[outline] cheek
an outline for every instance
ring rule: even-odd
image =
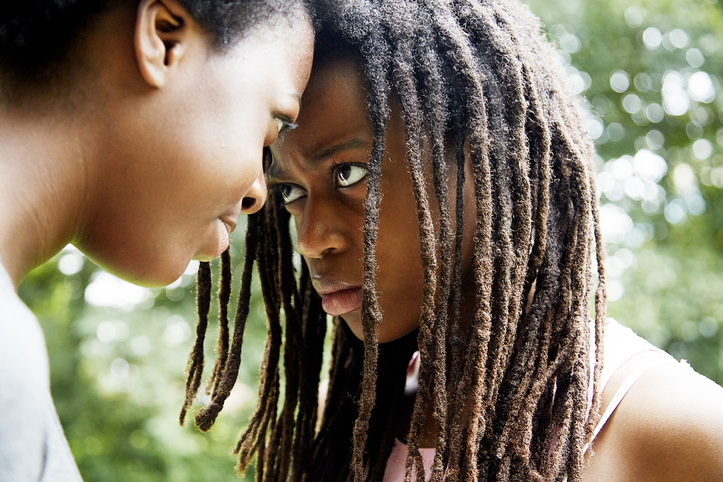
[[[264,87],[249,79],[250,75],[236,75],[232,68],[233,75],[226,70],[210,83],[205,96],[198,124],[189,135],[194,136],[205,152],[198,152],[199,155],[212,159],[232,176],[232,182],[240,182],[244,176],[251,176],[247,183],[249,187],[261,170],[263,146],[271,129],[271,114],[266,100],[269,96]]]
[[[223,153],[224,158],[230,166],[238,163],[246,165],[260,164],[262,160],[262,152],[267,130],[258,112],[249,108],[241,108],[235,112],[229,112],[224,116],[219,116],[215,127],[218,134],[214,145],[209,147]]]
[[[466,176],[464,185],[463,206],[463,229],[462,252],[462,273],[463,279],[469,282],[468,286],[472,285],[474,265],[474,246],[477,212],[473,181],[474,177],[471,166],[467,162],[466,167]]]
[[[403,216],[404,213],[409,213],[409,209],[401,210],[388,209],[387,212],[398,213],[398,215],[381,215],[377,248],[377,259],[378,265],[377,284],[380,295],[379,299],[384,315],[384,322],[380,328],[380,341],[390,341],[405,335],[418,327],[423,299],[424,281],[424,272],[420,252],[419,230],[416,218],[416,209],[411,209],[411,215]]]
[[[238,197],[243,196],[263,172],[263,137],[257,133],[248,132],[247,135],[239,136],[231,146],[221,149],[223,158],[220,163],[217,174],[219,183],[235,191]]]
[[[198,137],[195,151],[188,150],[187,156],[192,152],[201,160],[196,163],[194,172],[190,173],[192,182],[198,185],[201,190],[205,191],[204,197],[198,199],[202,204],[208,202],[237,203],[246,193],[262,172],[263,147],[265,132],[251,115],[245,119],[230,115],[225,122],[220,118],[214,128],[205,139]]]

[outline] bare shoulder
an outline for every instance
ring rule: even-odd
[[[681,468],[690,480],[723,480],[723,388],[684,365],[671,362],[653,366],[630,391],[628,404],[621,407],[637,431],[637,442],[649,447],[648,456],[655,459],[662,467],[666,467],[674,473],[673,467]]]
[[[653,364],[635,383],[592,445],[593,452],[588,461],[585,480],[686,481],[723,481],[723,388],[684,365],[661,355],[651,353],[648,357],[660,357],[660,363]],[[631,368],[623,367],[613,378],[603,394],[604,406]]]

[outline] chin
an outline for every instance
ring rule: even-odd
[[[176,275],[165,277],[160,276],[156,277],[143,277],[136,280],[131,279],[127,279],[127,281],[140,286],[148,288],[159,288],[167,286],[171,284],[177,280],[183,273],[183,269]]]
[[[414,325],[407,330],[396,331],[384,330],[383,327],[378,326],[376,330],[377,334],[377,340],[379,344],[389,343],[399,339],[407,335],[419,327]],[[363,329],[360,316],[346,316],[342,315],[340,318],[344,321],[355,336],[357,338],[362,341],[364,340]]]
[[[98,263],[100,267],[117,277],[124,280],[137,285],[149,288],[156,288],[166,286],[176,281],[184,272],[189,262],[185,264],[179,263],[164,266],[160,263],[141,265],[138,266],[125,264],[119,265],[107,265],[102,263]]]
[[[352,318],[345,315],[338,316],[347,326],[356,338],[363,341],[363,332],[360,317],[356,317]]]
[[[150,288],[167,286],[175,281],[182,275],[191,259],[193,252],[184,247],[178,247],[173,251],[169,245],[154,249],[152,244],[134,244],[118,242],[94,243],[80,242],[73,244],[93,262],[111,274],[130,283]]]

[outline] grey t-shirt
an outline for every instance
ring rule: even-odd
[[[43,334],[36,318],[19,298],[9,277],[0,260],[0,482],[81,482],[81,478],[59,421],[50,393],[48,357]]]

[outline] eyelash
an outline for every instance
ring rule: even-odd
[[[299,189],[303,189],[293,184],[285,183],[274,186],[274,190],[278,193],[284,206],[286,206],[292,202],[304,196],[298,196],[300,197],[290,202],[287,202],[284,193],[285,189],[292,189],[294,188]]]
[[[283,124],[281,130],[280,128],[279,134],[287,132],[296,129],[298,126],[298,124],[284,120],[285,119],[279,119],[281,120]]]
[[[335,187],[342,189],[353,187],[365,179],[368,172],[366,164],[349,162],[339,162],[333,161],[332,163],[331,170],[333,174]],[[339,184],[339,177],[340,169],[346,167],[357,167],[363,169],[367,172],[362,178],[350,185],[346,186]],[[299,189],[303,191],[303,188],[293,183],[280,183],[272,188],[278,192],[282,199],[284,205],[288,205],[305,196],[300,196],[289,202],[286,202],[284,194],[283,195],[285,189]]]
[[[363,163],[353,162],[342,162],[332,161],[332,172],[334,176],[334,182],[336,187],[344,189],[352,187],[363,180],[368,175],[368,170],[367,165]],[[340,169],[346,167],[357,167],[363,169],[367,172],[362,179],[359,180],[348,186],[344,186],[339,184],[339,177]]]

